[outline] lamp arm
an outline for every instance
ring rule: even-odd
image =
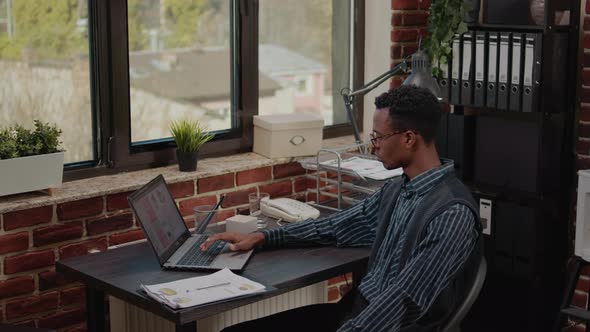
[[[362,145],[363,142],[361,138],[356,119],[356,116],[354,108],[354,103],[357,96],[361,96],[371,91],[388,79],[400,73],[401,72],[406,73],[409,68],[405,59],[393,68],[367,83],[357,90],[352,91],[347,88],[342,89],[341,93],[346,109],[349,122],[351,123],[356,143]]]

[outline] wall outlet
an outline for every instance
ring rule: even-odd
[[[482,223],[483,230],[483,234],[491,235],[492,215],[492,201],[488,199],[483,199],[483,198],[479,200],[479,202],[480,222]]]

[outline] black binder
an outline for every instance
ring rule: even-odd
[[[499,34],[496,32],[489,32],[487,46],[488,53],[487,68],[487,78],[486,101],[486,106],[490,108],[496,108],[497,104],[497,79],[498,75],[499,41]]]
[[[509,110],[509,96],[510,72],[510,32],[502,32],[500,35],[499,49],[498,88],[498,97],[497,108],[501,110]]]
[[[522,39],[524,34],[518,33],[512,33],[512,47],[511,66],[511,70],[509,108],[512,111],[521,111],[522,89],[522,77],[523,45]]]
[[[450,87],[451,91],[450,95],[451,95],[450,103],[457,105],[461,103],[461,65],[461,35],[457,34],[454,38],[452,46],[452,55],[451,78],[451,85]]]
[[[525,40],[524,57],[523,91],[523,97],[522,112],[532,112],[538,110],[538,97],[541,75],[542,38],[542,34],[526,34]]]
[[[462,67],[461,76],[461,105],[473,105],[473,92],[474,70],[474,62],[475,44],[474,31],[469,31],[464,33],[462,37],[462,62],[461,69]]]
[[[486,66],[488,58],[486,52],[486,33],[482,31],[477,31],[475,39],[475,62],[474,89],[474,100],[473,104],[477,107],[482,107],[486,106],[485,98],[486,96]]]
[[[450,67],[451,67],[450,62],[452,61],[448,60],[447,59],[447,63],[443,64],[439,64],[439,66],[438,66],[442,73],[441,72],[441,77],[438,82],[441,93],[441,97],[444,102],[449,102],[450,100],[450,78],[449,73],[451,72]]]

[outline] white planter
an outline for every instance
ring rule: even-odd
[[[64,152],[32,156],[2,160],[0,160],[0,196],[39,190],[58,187],[62,184],[64,158]]]

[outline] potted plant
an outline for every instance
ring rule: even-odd
[[[181,119],[183,120],[172,121],[169,128],[177,146],[176,154],[180,171],[190,172],[196,170],[198,157],[198,152],[202,145],[211,140],[214,136],[208,133],[208,129],[197,120],[191,120]]]
[[[440,0],[432,2],[428,23],[428,35],[425,41],[425,48],[433,67],[433,76],[440,78],[442,73],[438,65],[447,65],[451,55],[452,49],[452,44],[455,34],[462,34],[468,30],[467,24],[463,21],[466,15],[473,7],[470,0]]]
[[[62,185],[64,153],[60,146],[59,136],[63,132],[55,126],[34,119],[35,129],[31,130],[19,125],[12,127],[0,128],[0,184],[0,196],[45,189],[50,189]]]

